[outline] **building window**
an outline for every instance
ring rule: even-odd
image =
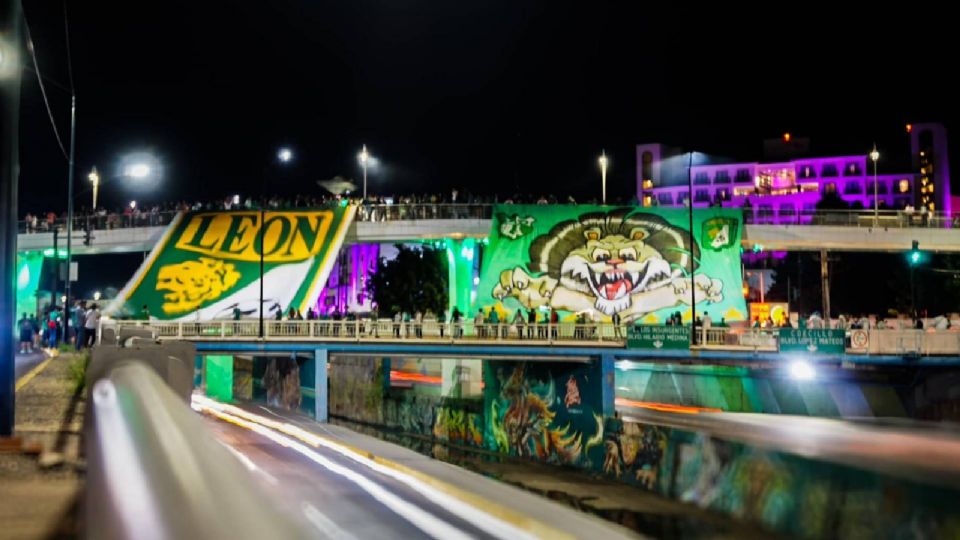
[[[862,183],[859,181],[847,181],[843,192],[848,195],[855,194],[862,194],[863,190],[862,187]]]
[[[832,182],[827,182],[822,184],[822,192],[825,193],[835,193],[837,192],[837,188],[836,183]]]
[[[837,169],[834,164],[825,164],[822,168],[821,173],[821,177],[834,177],[838,176]]]
[[[705,172],[697,172],[694,178],[694,183],[702,185],[705,184],[709,184],[710,180],[709,175]]]
[[[660,205],[673,205],[673,195],[670,193],[661,193],[657,195],[657,199]]]
[[[782,204],[780,206],[779,213],[781,217],[790,216],[794,216],[796,213],[795,206],[792,204]]]
[[[885,195],[888,191],[887,186],[887,182],[883,181],[877,181],[877,194]],[[871,179],[867,184],[867,195],[874,195],[874,183]]]
[[[772,218],[774,214],[773,207],[771,204],[760,204],[758,207],[758,212],[757,214],[759,218],[764,219]]]
[[[688,202],[688,193],[686,192],[681,192],[677,194],[677,203],[678,205],[687,206]]]
[[[910,189],[910,183],[908,179],[900,179],[898,185],[899,193],[909,193]]]
[[[859,165],[856,163],[848,163],[845,169],[844,176],[858,176],[862,175]]]
[[[710,195],[708,189],[697,189],[694,195],[694,202],[710,202]]]
[[[653,156],[650,151],[646,151],[642,153],[641,160],[641,177],[645,180],[649,180],[653,178],[652,171]]]
[[[721,170],[716,173],[714,180],[714,184],[730,184],[730,178],[728,172],[725,170]]]
[[[751,175],[749,169],[743,169],[741,168],[736,171],[735,181],[739,183],[740,182],[746,183],[747,182],[752,182]]]
[[[815,177],[815,172],[813,168],[809,165],[803,165],[800,170],[800,178],[811,178]]]
[[[726,201],[730,200],[730,191],[726,188],[722,188],[717,190],[716,195],[716,200],[721,201]]]

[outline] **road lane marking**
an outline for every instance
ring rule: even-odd
[[[258,466],[247,456],[243,453],[226,443],[218,440],[218,442],[236,457],[249,471],[260,474],[272,485],[279,485],[279,481],[275,477]]]
[[[36,366],[18,380],[15,385],[15,392],[19,391],[41,372],[42,372],[53,359],[55,357],[50,357]]]
[[[467,540],[473,537],[450,524],[392,493],[368,478],[321,455],[304,444],[262,425],[222,411],[218,411],[211,408],[203,408],[209,413],[224,420],[257,433],[284,447],[290,448],[333,473],[342,476],[355,484],[379,502],[430,536],[438,540]]]
[[[301,508],[306,518],[325,535],[324,536],[333,540],[356,540],[357,537],[344,530],[340,527],[328,517],[311,504],[304,501],[301,504]]]
[[[572,538],[569,534],[545,525],[534,519],[482,497],[433,478],[423,473],[366,452],[315,434],[295,425],[276,421],[228,404],[224,404],[201,395],[193,394],[192,407],[196,410],[223,412],[243,418],[254,424],[267,427],[295,438],[314,447],[323,447],[404,484],[436,504],[494,537],[512,540],[516,539],[549,538],[553,539]]]

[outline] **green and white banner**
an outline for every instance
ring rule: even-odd
[[[313,210],[265,211],[262,221],[260,211],[191,212],[179,215],[170,226],[137,273],[106,311],[113,316],[144,316],[144,305],[152,318],[167,320],[207,320],[231,318],[236,307],[246,317],[259,317],[260,305],[268,317],[292,307],[302,312],[315,302],[327,280],[355,211],[355,206]],[[260,294],[261,252],[264,276],[262,304]]]
[[[661,324],[677,310],[689,321],[694,290],[698,315],[707,310],[713,320],[743,321],[748,313],[742,293],[740,250],[742,223],[741,210],[716,208],[698,209],[694,212],[694,246],[690,246],[689,217],[686,209],[673,209],[579,205],[496,205],[488,247],[485,251],[475,308],[496,308],[502,316],[510,316],[518,309],[556,310],[567,320],[581,313],[592,321],[609,321],[617,313],[622,323]],[[691,277],[692,259],[696,260],[696,270]]]

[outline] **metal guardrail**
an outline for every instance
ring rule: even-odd
[[[170,390],[156,372],[140,362],[128,361],[120,364],[93,385],[90,396],[92,419],[88,433],[88,464],[86,498],[86,537],[96,539],[159,539],[204,538],[254,539],[271,538],[308,538],[306,526],[278,511],[241,463],[208,433],[207,429],[184,401]]]
[[[923,212],[908,213],[901,210],[881,210],[876,217],[872,210],[852,210],[846,211],[824,210],[800,210],[795,212],[775,214],[767,212],[759,207],[743,208],[745,224],[792,224],[860,227],[909,228],[960,228],[960,215],[951,216],[943,213],[930,214]],[[493,205],[485,203],[455,204],[439,203],[381,204],[358,203],[356,221],[369,222],[381,222],[415,220],[460,219],[491,219]],[[110,214],[99,216],[84,216],[74,218],[74,231],[119,229],[126,228],[163,226],[169,224],[179,212],[173,211],[164,211],[156,213],[145,212],[136,215]],[[63,217],[51,221],[38,218],[36,227],[20,220],[18,231],[22,233],[65,231],[66,221]]]
[[[358,319],[337,321],[324,320],[314,321],[266,321],[264,327],[266,341],[371,342],[388,342],[473,343],[626,347],[627,325],[617,327],[609,323],[507,324],[476,324],[469,320],[461,323],[426,321],[422,323],[385,320]],[[870,329],[872,330],[847,330],[847,353],[881,355],[960,355],[960,330]],[[158,339],[183,339],[193,341],[220,340],[259,341],[259,322],[255,320],[194,322],[136,321],[104,320],[104,328],[114,327],[118,333],[122,328],[147,327],[152,329]],[[779,348],[777,328],[714,327],[698,330],[692,349],[768,352],[777,352]],[[862,340],[853,338],[854,332],[865,332]]]

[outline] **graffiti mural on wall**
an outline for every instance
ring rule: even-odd
[[[491,362],[484,371],[485,387],[485,445],[489,449],[504,453],[548,462],[598,468],[603,460],[603,426],[601,398],[586,382],[590,372],[588,367],[560,367],[553,365],[552,372],[541,365],[522,362]]]
[[[607,432],[604,443],[603,472],[618,479],[638,484],[646,489],[655,490],[660,477],[661,463],[667,451],[668,429],[659,426],[627,422],[611,419],[608,423],[615,426]]]
[[[379,424],[383,423],[383,398],[390,370],[389,360],[371,357],[357,357],[337,356],[331,360],[328,375],[329,384],[328,395],[330,415],[361,422]]]

